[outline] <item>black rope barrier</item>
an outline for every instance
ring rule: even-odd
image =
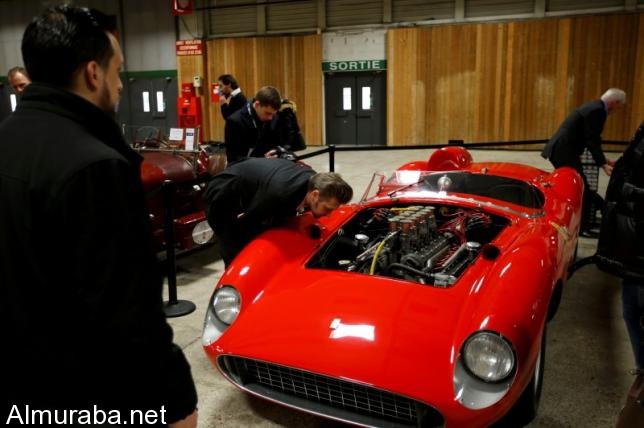
[[[337,146],[332,144],[320,149],[301,155],[297,155],[297,160],[302,160],[318,156],[329,152],[329,172],[335,172],[335,152],[367,151],[411,150],[433,150],[446,147],[461,146],[470,149],[491,148],[495,149],[504,148],[515,146],[538,145],[543,145],[549,141],[542,138],[542,140],[531,140],[503,142],[499,141],[492,142],[470,143],[464,143],[463,140],[449,140],[449,144],[416,145],[394,146],[372,145],[345,145]],[[626,146],[629,142],[619,141],[610,141],[603,140],[602,144],[621,145]]]

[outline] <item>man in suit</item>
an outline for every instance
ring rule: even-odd
[[[231,163],[246,157],[261,157],[271,149],[272,145],[268,140],[272,140],[269,125],[281,106],[281,95],[275,87],[265,86],[260,89],[252,100],[227,118],[225,128],[225,141],[227,161]]]
[[[626,94],[622,89],[611,88],[604,93],[600,99],[588,102],[579,107],[566,118],[552,138],[548,141],[542,153],[542,157],[549,159],[555,168],[566,166],[571,167],[578,171],[584,181],[584,188],[581,227],[581,236],[596,237],[589,229],[590,210],[593,203],[600,209],[603,204],[603,198],[589,188],[588,180],[583,171],[580,157],[585,149],[589,150],[597,166],[602,168],[607,175],[611,174],[614,162],[606,159],[601,147],[601,136],[607,116],[623,107],[626,100]]]
[[[353,195],[352,189],[338,174],[330,172],[318,173],[306,166],[285,159],[247,158],[229,166],[210,181],[204,194],[208,221],[217,235],[221,254],[226,266],[230,264],[234,258],[249,242],[266,229],[283,223],[286,218],[308,210],[316,217],[328,215],[341,204],[349,202]]]
[[[247,100],[236,80],[231,74],[223,74],[218,77],[218,82],[220,86],[221,95],[219,99],[221,112],[223,119],[225,120],[233,113],[245,106],[247,102]]]

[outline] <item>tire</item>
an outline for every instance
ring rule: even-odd
[[[494,426],[498,428],[521,427],[528,425],[537,415],[543,384],[543,374],[545,366],[546,342],[546,326],[544,326],[540,351],[532,378],[530,382],[510,411]]]

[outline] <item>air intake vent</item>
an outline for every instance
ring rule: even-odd
[[[436,410],[414,400],[364,385],[274,364],[244,358],[229,356],[221,356],[217,359],[221,370],[234,382],[244,389],[274,401],[317,414],[362,425],[396,427],[436,427],[443,426],[443,418]]]

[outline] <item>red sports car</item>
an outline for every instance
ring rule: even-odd
[[[555,314],[576,248],[583,184],[579,174],[566,167],[550,173],[524,165],[505,163],[474,163],[465,148],[449,147],[435,151],[428,161],[409,162],[389,176],[376,175],[362,202],[337,209],[330,217],[317,220],[306,214],[295,218],[286,226],[262,234],[233,261],[215,288],[204,323],[203,344],[208,356],[226,378],[246,392],[298,409],[356,425],[399,427],[483,427],[499,421],[515,426],[526,424],[536,415],[543,377],[547,321]]]

